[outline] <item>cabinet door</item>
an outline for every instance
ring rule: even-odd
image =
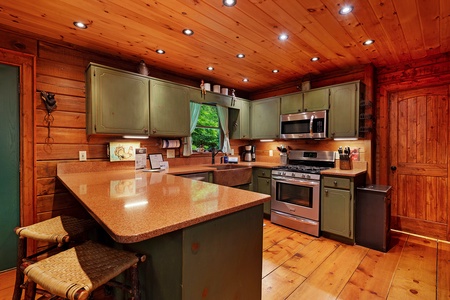
[[[330,88],[330,112],[329,116],[330,126],[330,137],[335,138],[353,138],[358,137],[358,132],[359,108],[357,96],[358,94],[358,82],[339,86],[337,86]]]
[[[306,91],[303,95],[303,111],[312,111],[325,110],[329,109],[329,91],[328,87],[323,89],[314,90],[310,91]]]
[[[351,192],[348,190],[342,190],[324,187],[322,188],[321,205],[321,230],[348,238],[353,238],[353,234],[352,230],[353,226],[353,214],[351,196]]]
[[[236,99],[235,108],[229,108],[229,123],[230,139],[250,139],[250,103],[251,102],[239,99]]]
[[[188,88],[183,86],[162,81],[155,80],[151,80],[150,115],[150,134],[155,136],[174,137],[183,137],[189,135],[190,120],[190,116],[188,94]]]
[[[149,123],[149,79],[145,77],[117,70],[92,65],[88,68],[87,75],[87,128],[88,134],[96,133],[107,134],[124,134],[147,135]]]
[[[251,136],[253,139],[270,138],[279,138],[280,108],[280,99],[281,98],[277,97],[260,100],[252,101],[251,106]]]
[[[289,114],[293,113],[302,112],[303,110],[303,94],[301,93],[297,93],[295,94],[287,95],[281,97],[281,104],[280,113],[283,114]]]

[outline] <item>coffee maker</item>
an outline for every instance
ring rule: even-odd
[[[252,148],[254,148],[250,145],[246,145],[244,148],[243,156],[243,160],[246,162],[251,162],[252,160]]]
[[[256,161],[256,146],[253,145],[251,149],[252,157],[252,161]]]

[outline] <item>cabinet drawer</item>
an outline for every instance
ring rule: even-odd
[[[257,168],[255,171],[256,176],[259,177],[263,177],[270,178],[271,174],[271,170],[269,169],[261,168]]]
[[[349,178],[331,177],[324,176],[322,180],[323,182],[323,186],[336,188],[345,189],[350,189],[351,185],[351,181]]]

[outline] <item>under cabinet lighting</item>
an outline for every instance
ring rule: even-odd
[[[148,139],[149,137],[150,136],[138,135],[126,135],[122,137],[125,139]]]
[[[87,29],[88,27],[85,23],[81,22],[73,22],[73,25],[78,28],[81,29]]]
[[[158,49],[154,52],[157,52],[159,54],[164,54],[165,52],[165,51],[161,49]]]
[[[261,139],[260,142],[272,142],[275,140],[271,139]]]
[[[238,0],[223,0],[223,5],[228,6],[226,7],[231,7],[236,5],[237,1]]]
[[[333,138],[334,141],[354,141],[358,140],[358,138]]]

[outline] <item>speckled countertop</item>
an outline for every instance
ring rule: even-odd
[[[120,243],[132,243],[141,241],[235,212],[269,201],[271,196],[266,195],[170,175],[165,173],[152,173],[127,169],[128,170],[95,171],[99,169],[92,164],[83,164],[69,172],[67,167],[62,168],[58,164],[58,177],[63,183],[110,235],[114,240]]]

